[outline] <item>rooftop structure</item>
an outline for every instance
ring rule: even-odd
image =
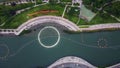
[[[48,0],[42,0],[42,2],[48,3],[50,1]]]
[[[82,2],[82,0],[72,0],[72,3],[78,3]]]
[[[67,56],[69,57],[64,57],[58,60],[54,63],[47,68],[97,68],[86,61],[80,58],[72,56]]]

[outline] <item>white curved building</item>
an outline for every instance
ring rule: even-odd
[[[73,56],[66,56],[68,57],[64,57],[58,60],[47,68],[98,68],[92,65],[86,61],[80,58]]]

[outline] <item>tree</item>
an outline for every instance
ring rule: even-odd
[[[119,10],[120,6],[120,2],[116,2],[104,8],[105,10],[106,11],[111,14],[117,17],[120,17],[120,8]]]
[[[11,6],[16,6],[16,4],[17,3],[13,2],[12,1]]]

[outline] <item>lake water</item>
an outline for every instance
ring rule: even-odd
[[[42,67],[46,67],[45,68],[53,63],[57,60],[63,57],[68,56],[76,56],[81,58],[96,66],[109,66],[115,64],[120,63],[120,31],[107,31],[101,32],[87,33],[69,34],[64,32],[58,28],[57,29],[59,30],[60,34],[60,40],[56,46],[52,48],[46,48],[40,45],[40,44],[38,40],[39,37],[40,38],[42,43],[43,43],[47,46],[49,46],[55,43],[58,37],[58,35],[56,31],[52,29],[46,29],[43,31],[42,31],[40,36],[38,37],[38,33],[40,32],[41,28],[35,31],[31,32],[31,33],[19,36],[0,36],[0,68],[37,68],[38,66]]]

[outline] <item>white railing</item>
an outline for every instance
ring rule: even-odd
[[[79,29],[79,27],[72,22],[68,20],[61,17],[53,16],[41,16],[39,17],[34,18],[30,20],[29,20],[21,25],[16,29],[5,29],[0,29],[0,34],[7,34],[11,33],[17,35],[19,35],[23,30],[28,29],[38,24],[49,22],[50,22],[50,21],[64,26],[70,30],[73,31],[78,31]],[[11,31],[12,30],[14,32],[11,32]],[[8,30],[9,30],[10,30],[9,32]]]

